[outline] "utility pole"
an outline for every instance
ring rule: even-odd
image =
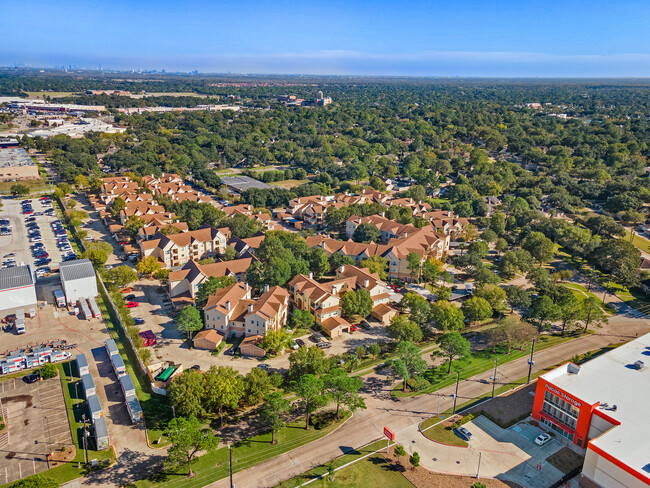
[[[491,397],[494,398],[495,390],[495,386],[497,371],[497,367],[498,359],[499,358],[495,359],[494,373],[493,375],[492,393]]]
[[[528,359],[529,369],[527,383],[528,384],[529,384],[531,380],[532,370],[534,363],[533,359],[535,343],[535,339],[532,340],[531,354],[529,360]]]
[[[477,471],[476,477],[477,479],[479,478],[480,470],[481,463],[482,451],[479,451],[479,457]]]
[[[88,464],[87,455],[87,450],[86,429],[86,421],[85,414],[82,415],[83,425],[83,438],[84,458],[84,464]]]
[[[453,414],[457,413],[456,412],[457,399],[458,395],[459,381],[459,372],[457,372],[457,379],[455,392],[454,397]]]
[[[232,454],[231,445],[228,446],[229,452],[229,472],[230,488],[234,488],[233,480],[232,465]]]

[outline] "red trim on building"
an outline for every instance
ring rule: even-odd
[[[619,460],[600,448],[592,444],[592,440],[588,444],[588,448],[597,454],[611,462],[615,465],[629,474],[642,481],[645,483],[650,485],[650,477],[644,475],[640,473],[626,464]]]
[[[597,408],[595,408],[593,412],[593,414],[602,418],[615,425],[621,425],[620,421],[614,419]]]

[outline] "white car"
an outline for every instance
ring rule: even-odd
[[[535,443],[540,446],[542,446],[549,442],[552,438],[548,433],[542,433],[535,439]]]

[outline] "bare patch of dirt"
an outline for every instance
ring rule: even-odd
[[[50,458],[50,466],[52,467],[72,461],[76,455],[76,450],[75,446],[66,446],[64,450],[56,450],[51,453]]]
[[[381,454],[392,463],[395,469],[400,472],[414,485],[418,488],[468,488],[474,483],[479,482],[483,483],[487,488],[525,488],[518,484],[510,481],[504,481],[488,478],[481,478],[477,479],[473,477],[456,475],[438,474],[430,471],[420,466],[415,468],[411,466],[408,460],[409,455],[400,457],[401,466],[397,464],[397,458],[393,455],[394,447],[391,447],[390,453]]]

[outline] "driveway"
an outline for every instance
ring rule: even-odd
[[[419,452],[421,456],[421,464],[428,469],[438,472],[476,476],[479,472],[481,476],[513,481],[529,488],[545,488],[562,478],[563,473],[546,462],[547,458],[566,445],[555,439],[542,446],[535,444],[534,439],[544,431],[526,422],[521,422],[510,428],[504,430],[482,415],[464,425],[473,434],[468,448],[448,446],[436,443],[422,436],[407,446],[410,450]]]

